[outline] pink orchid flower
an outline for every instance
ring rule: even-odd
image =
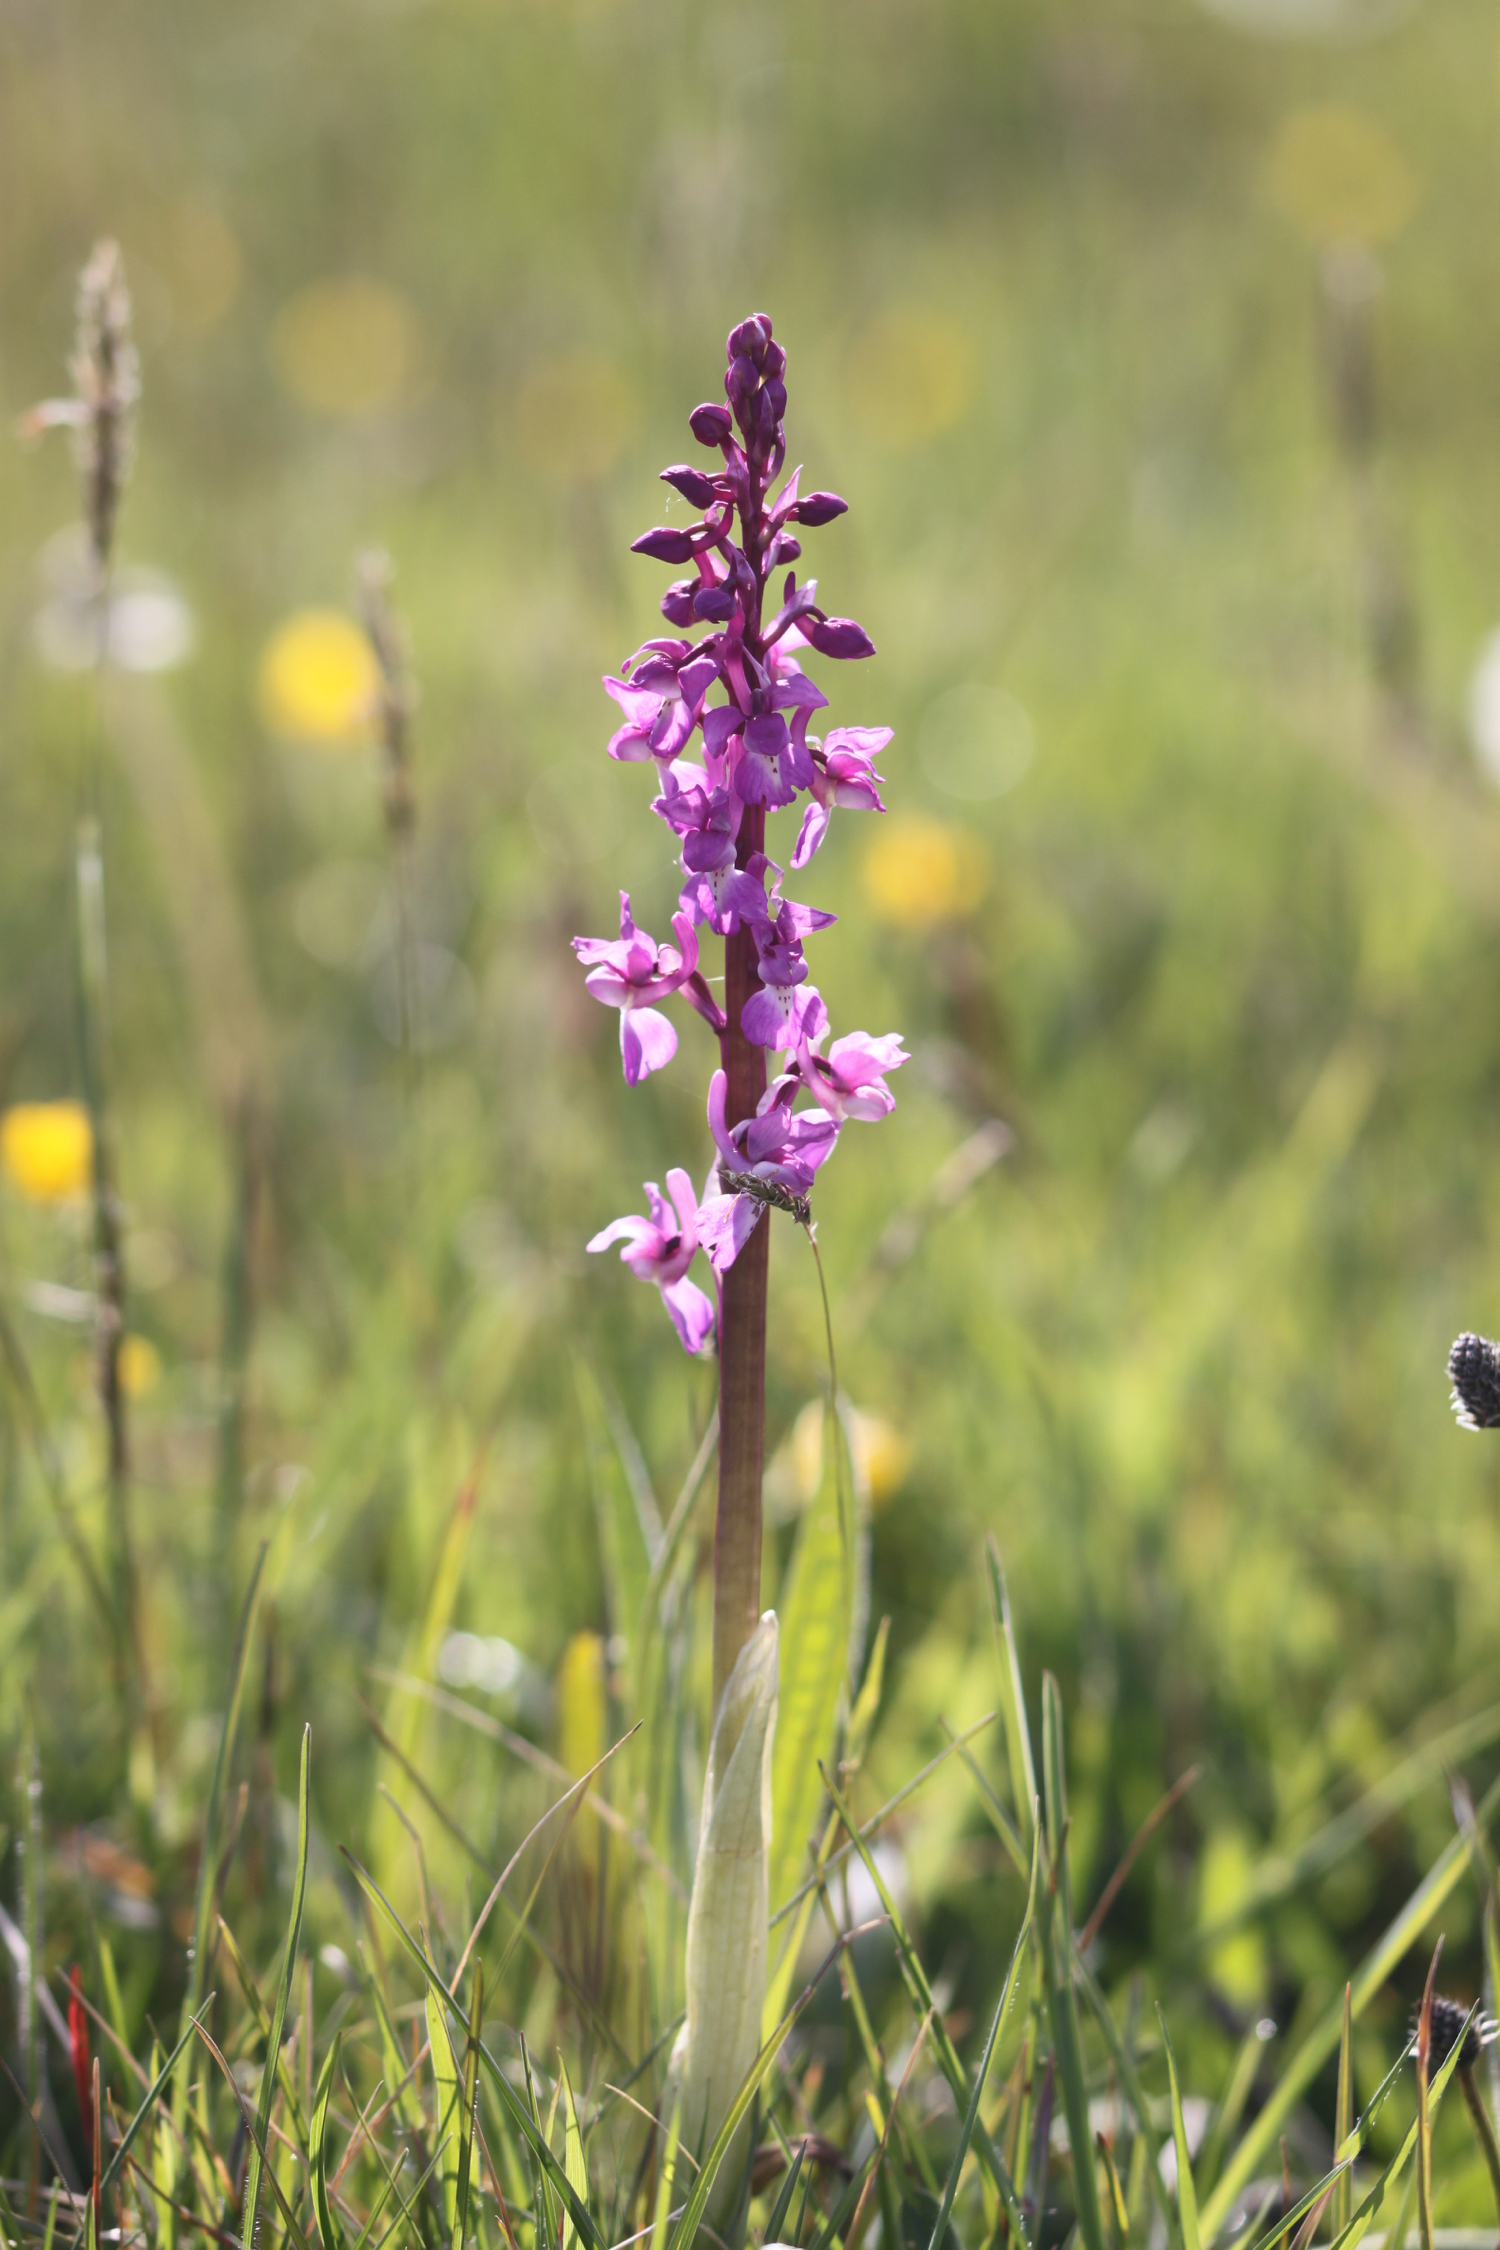
[[[701,1244],[699,1207],[689,1175],[678,1167],[667,1172],[668,1203],[655,1182],[645,1182],[651,1217],[628,1215],[617,1219],[587,1242],[588,1252],[601,1252],[619,1239],[626,1243],[620,1257],[640,1279],[657,1287],[685,1350],[696,1355],[712,1340],[716,1322],[715,1308],[706,1295],[685,1276]]]

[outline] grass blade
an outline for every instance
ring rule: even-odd
[[[497,2061],[481,2041],[478,2048],[479,2060],[505,2109],[545,2173],[548,2184],[559,2197],[589,2250],[606,2250],[596,2226],[527,2107],[516,2094]],[[378,1884],[346,1848],[344,1856],[362,1889],[384,1916],[424,1978],[428,1989],[436,1991],[447,2010],[458,2013],[444,1980],[419,1943],[414,1939]]]
[[[837,1814],[830,1813],[816,1852],[811,1883],[803,1887],[802,1903],[768,1980],[762,2032],[767,2034],[782,2013],[797,1961],[820,1894],[820,1884],[841,1823]],[[891,1619],[887,1616],[881,1620],[846,1732],[840,1768],[848,1785],[863,1763],[879,1708]]]
[[[831,1799],[849,1831],[878,1893],[895,1939],[904,1982],[917,2012],[931,2014],[933,2045],[942,2071],[961,2110],[967,2110],[970,2095],[967,2078],[937,2006],[919,1956],[866,1840],[856,1827],[851,1809],[831,1778],[825,1772],[824,1781]],[[977,2112],[971,2138],[1005,2207],[1012,2230],[1026,2250],[1030,2250],[1031,2237],[1010,2174]]]
[[[580,2199],[587,2203],[589,2183],[576,2107],[566,2066],[560,2059],[559,2064],[564,2120],[564,2167],[567,2178]],[[565,2219],[561,2234],[561,2250],[569,2250],[570,2237],[569,2224]],[[454,2250],[462,2250],[457,2244]]]
[[[997,1714],[992,1710],[955,1737],[932,1759],[895,1792],[861,1828],[846,1820],[851,1840],[836,1851],[823,1867],[808,1877],[782,1906],[770,1913],[769,1926],[774,1927],[797,1909],[808,1894],[814,1891],[856,1851],[863,1853],[864,1847],[884,1823],[930,1779],[948,1759],[992,1724]]]
[[[439,2154],[444,2218],[451,2242],[457,2219],[461,2093],[459,2073],[448,2032],[444,2006],[430,1987],[424,1998],[429,2048],[437,2094],[436,2149]]]
[[[770,1904],[776,1908],[794,1887],[823,1806],[817,1761],[832,1758],[841,1698],[846,1686],[854,1586],[852,1535],[846,1516],[845,1437],[840,1417],[824,1408],[823,1415],[823,1468],[817,1492],[803,1516],[777,1607],[780,1615],[781,1676],[772,1763],[772,1807],[769,1885]]]
[[[1183,2250],[1201,2250],[1196,2193],[1192,2173],[1191,2158],[1174,2055],[1164,2015],[1158,2005],[1157,2013],[1161,2028],[1168,2069],[1171,2110],[1176,2159],[1178,2214]]]
[[[649,2250],[666,2250],[671,2206],[671,2193],[675,2178],[680,2136],[682,2102],[680,2092],[673,2104],[665,2152],[658,2175],[656,2199]],[[784,2208],[778,2198],[777,2210],[784,2216]]]
[[[190,2021],[147,2092],[114,2150],[101,2178],[101,2195],[111,2188],[121,2169],[137,2136],[165,2089],[179,2060],[197,2028],[196,2022]]]
[[[805,2138],[798,2146],[768,2218],[764,2234],[765,2243],[780,2242],[780,2233],[795,2192],[797,2181],[807,2154],[807,2143]],[[653,2242],[652,2250],[657,2250],[657,2245]]]
[[[1199,2216],[1203,2235],[1210,2240],[1218,2233],[1234,2201],[1280,2133],[1286,2119],[1336,2047],[1342,2032],[1343,2002],[1340,1997],[1319,2018],[1239,2144]],[[1469,1846],[1461,1834],[1448,1845],[1358,1969],[1350,1985],[1350,2012],[1355,2020],[1463,1877]],[[1487,1793],[1475,1817],[1482,1827],[1500,1801],[1499,1781]]]
[[[1431,2054],[1431,2013],[1435,1978],[1443,1948],[1443,1939],[1440,1934],[1428,1969],[1419,2015],[1415,2060],[1416,2067],[1418,2140],[1417,2153],[1417,2195],[1421,2250],[1433,2250],[1432,2203],[1432,2124],[1429,2103],[1429,2066]]]
[[[1213,1921],[1184,1934],[1183,1948],[1195,1953],[1216,1946],[1251,1919],[1324,1873],[1432,1780],[1458,1761],[1493,1743],[1500,1732],[1500,1705],[1494,1705],[1446,1729],[1408,1754],[1392,1771],[1289,1855],[1274,1855],[1262,1864],[1233,1906]]]
[[[1169,2238],[1174,2221],[1161,2176],[1159,2143],[1149,2107],[1130,2049],[1116,2024],[1105,1995],[1081,1959],[1074,1960],[1075,1978],[1097,2021],[1130,2104],[1139,2137],[1147,2155],[1146,2174]]]
[[[1043,1697],[1044,1787],[1050,1893],[1039,1922],[1049,2019],[1069,2132],[1079,2230],[1086,2250],[1105,2250],[1074,1982],[1075,1948],[1067,1852],[1068,1818],[1064,1763],[1061,1695],[1055,1677],[1044,1674]]]
[[[1400,2146],[1385,2171],[1357,2208],[1347,2227],[1335,2237],[1329,2250],[1355,2250],[1378,2212],[1386,2192],[1404,2170],[1418,2144],[1420,2119],[1414,2118]],[[1463,2038],[1462,2033],[1441,2068],[1432,2078],[1428,2091],[1428,2116],[1430,2125],[1457,2064]],[[1394,2239],[1404,2249],[1404,2232]],[[1403,2226],[1410,2209],[1403,2207]],[[1476,2011],[1471,2011],[1465,2027],[1472,2021]]]
[[[237,1732],[255,1617],[269,1542],[263,1542],[258,1552],[243,1606],[231,1662],[229,1694],[206,1809],[192,1948],[183,2003],[183,2024],[198,2011],[202,1993],[218,1864],[223,1803]]]
[[[262,2038],[269,2040],[270,2019],[247,1964],[228,1924],[220,1916],[217,1921],[218,1938],[228,1955],[257,2030]],[[307,2137],[293,2072],[284,2051],[278,2059],[278,2075],[286,2098],[296,2137],[305,2146]]]
[[[250,2155],[244,2197],[243,2250],[256,2250],[256,2225],[271,2111],[273,2103],[285,2021],[298,1954],[305,1896],[309,1842],[309,1779],[310,1727],[303,1729],[299,1789],[299,1835],[291,1914],[263,2071],[256,2118],[256,2131]]]
[[[986,1565],[1001,1678],[1001,1695],[1015,1814],[1025,1836],[1029,1837],[1034,1822],[1037,1791],[1020,1665],[1004,1572],[997,1544],[992,1533],[986,1540]]]
[[[482,1961],[476,1961],[472,1986],[468,2037],[463,2078],[464,2107],[461,2121],[456,2215],[451,2250],[461,2250],[465,2239],[472,2173],[478,2090],[478,2046],[482,2031],[484,1978]]]
[[[1335,2112],[1334,2149],[1335,2160],[1342,2159],[1352,2127],[1353,2082],[1352,2077],[1352,2020],[1350,2008],[1350,1988],[1346,1982]],[[1333,2204],[1332,2226],[1336,2235],[1347,2226],[1351,2210],[1351,2173],[1346,2170],[1340,2177]]]
[[[592,1368],[580,1358],[573,1367],[591,1490],[594,1503],[612,1629],[626,1643],[633,1671],[638,1651],[639,1625],[654,1559],[661,1546],[663,1534],[658,1509],[639,1447],[619,1405],[606,1396]]]
[[[960,2177],[978,2119],[981,2098],[999,2036],[1017,1990],[1035,1908],[1039,1859],[1038,1839],[1034,1838],[1030,1883],[1026,1908],[1013,1950],[1010,1966],[974,2079],[969,2105],[950,2166],[928,2250],[941,2250]]]
[[[328,2188],[326,2164],[327,2120],[339,2056],[340,2036],[335,2035],[323,2063],[316,2090],[311,2127],[309,2155],[316,2217],[322,2250],[343,2250],[342,2232],[334,2215]]]
[[[842,1938],[762,2046],[702,2163],[682,2216],[671,2238],[672,2250],[689,2250],[693,2243],[720,2165],[787,2035],[812,1998],[829,1962],[848,1940]]]

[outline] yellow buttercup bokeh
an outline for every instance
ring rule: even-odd
[[[291,739],[333,746],[360,745],[368,741],[379,685],[377,663],[365,632],[347,615],[331,609],[309,609],[292,615],[279,626],[264,650],[260,668],[258,701],[262,718],[270,731]]]
[[[962,917],[979,904],[987,884],[987,864],[983,848],[973,837],[956,828],[916,815],[884,821],[867,846],[863,864],[863,881],[867,902],[881,919],[899,928],[919,929]]]
[[[271,333],[271,360],[284,387],[298,402],[327,414],[362,417],[399,403],[409,388],[419,354],[416,317],[406,299],[384,283],[363,275],[330,276],[307,284],[288,299],[276,317]]]
[[[73,1099],[17,1103],[0,1115],[0,1160],[13,1185],[32,1202],[53,1203],[83,1197],[92,1183],[93,1137],[89,1113],[83,1104]]]
[[[1268,184],[1275,202],[1311,240],[1320,245],[1338,243],[1375,247],[1395,236],[1408,217],[1418,197],[1418,180],[1404,155],[1380,123],[1357,110],[1335,104],[1321,104],[1294,111],[1282,124],[1268,162]]]

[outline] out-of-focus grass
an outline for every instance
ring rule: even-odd
[[[119,1949],[135,2007],[172,1984],[228,1621],[260,1540],[270,1538],[273,1626],[254,1699],[250,1882],[283,1928],[284,1818],[306,1717],[320,1835],[364,1839],[389,1777],[357,1707],[370,1664],[430,1664],[421,1613],[457,1494],[475,1494],[452,1625],[521,1650],[529,1691],[489,1699],[551,1741],[547,1684],[579,1627],[607,1628],[572,1356],[605,1378],[668,1500],[712,1403],[650,1295],[580,1253],[595,1228],[707,1146],[700,1097],[709,1057],[686,1024],[674,1069],[630,1097],[565,940],[604,927],[623,885],[660,928],[674,889],[638,771],[605,762],[599,675],[657,623],[661,573],[624,552],[664,504],[655,473],[715,383],[723,333],[754,302],[790,353],[790,431],[851,515],[819,539],[825,597],[869,626],[882,653],[867,667],[824,667],[835,719],[892,723],[889,828],[842,813],[801,894],[840,912],[818,972],[837,1025],[905,1030],[916,1059],[879,1134],[853,1127],[817,1205],[842,1376],[910,1444],[910,1468],[874,1518],[872,1607],[893,1614],[890,1711],[873,1753],[889,1787],[991,1693],[973,1555],[998,1529],[1018,1586],[1029,1658],[1056,1669],[1074,1710],[1073,1879],[1082,1900],[1169,1778],[1207,1766],[1166,1847],[1142,1861],[1108,1927],[1111,1975],[1231,1907],[1264,1846],[1290,1847],[1377,1777],[1424,1713],[1483,1710],[1499,1693],[1500,1555],[1488,1442],[1455,1436],[1444,1406],[1444,1349],[1456,1328],[1494,1322],[1499,821],[1463,738],[1471,665],[1499,607],[1492,18],[1476,4],[1417,8],[1386,37],[1262,40],[1186,5],[767,9],[734,15],[625,5],[9,10],[0,22],[0,409],[60,388],[72,276],[95,233],[124,243],[146,365],[138,467],[122,518],[125,562],[171,575],[197,646],[179,669],[109,682],[104,767],[115,1091],[134,1325],[160,1378],[133,1401],[151,1672],[160,1699],[157,1791],[128,1806],[102,1651],[17,1418],[5,1421],[0,1674],[8,1746],[30,1699],[51,1832],[112,1822],[155,1886]],[[70,906],[72,820],[90,704],[79,677],[48,669],[34,623],[66,570],[50,545],[75,512],[62,447],[0,450],[0,1098],[78,1093]],[[434,1035],[413,1095],[388,1023],[394,921],[373,752],[280,737],[263,722],[261,653],[286,617],[346,601],[355,550],[391,550],[423,688],[416,738],[418,929]],[[1452,1829],[1439,1777],[1330,1872],[1209,1956],[1207,1984],[1233,2016],[1316,2006]],[[5,1304],[37,1378],[61,1467],[97,1530],[86,1328],[64,1317],[90,1279],[82,1218],[6,1189]],[[906,1841],[915,1894],[958,1969],[993,1979],[1009,1949],[993,1922],[994,1852],[965,1781],[944,1777]],[[1378,375],[1368,462],[1341,447],[1318,278],[1330,225],[1361,234]],[[241,1492],[223,1490],[224,1336],[241,1184],[235,1079],[253,1072],[252,1280]],[[820,1315],[801,1246],[777,1241],[770,1354],[773,1438],[787,1435],[819,1384]],[[970,800],[942,787],[976,687],[1023,706],[1034,757],[1002,795]],[[1012,1153],[888,1270],[875,1256],[888,1226],[985,1118],[1010,1122]],[[500,1758],[424,1718],[420,1755],[496,1835],[527,1824]],[[1376,565],[1405,588],[1418,656],[1383,687],[1369,653],[1367,581]],[[1230,2034],[1174,2031],[1187,2083]]]

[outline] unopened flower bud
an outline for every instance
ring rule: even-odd
[[[818,527],[847,511],[847,503],[837,494],[824,491],[815,491],[798,501],[792,512],[793,519],[806,527]]]
[[[767,350],[772,338],[772,325],[769,317],[763,314],[754,314],[736,326],[727,340],[727,353],[730,359],[740,356],[748,358],[759,372],[763,368]]]
[[[667,482],[693,506],[702,509],[711,505],[717,496],[713,480],[704,472],[692,466],[679,464],[670,467],[660,472],[661,481]]]
[[[811,645],[821,653],[831,657],[848,659],[865,657],[875,653],[874,644],[863,628],[855,620],[842,618],[827,618],[808,622],[802,628]]]
[[[705,402],[694,409],[689,418],[690,431],[700,443],[708,447],[714,447],[726,443],[732,435],[732,419],[726,408],[714,402]]]
[[[668,563],[683,563],[693,559],[694,549],[690,532],[684,528],[664,526],[653,528],[633,541],[631,551]]]
[[[730,361],[725,377],[725,390],[741,426],[746,427],[746,410],[756,391],[758,378],[753,363],[747,356],[738,355]]]

